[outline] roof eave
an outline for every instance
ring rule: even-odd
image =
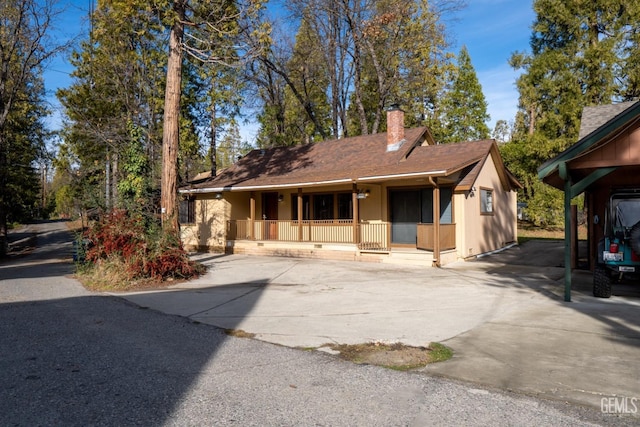
[[[350,178],[341,179],[322,181],[313,181],[292,183],[274,184],[239,186],[235,186],[231,185],[219,187],[212,187],[184,189],[180,189],[178,193],[185,194],[212,193],[212,192],[253,191],[258,190],[281,189],[318,186],[342,184],[352,183],[355,181]]]

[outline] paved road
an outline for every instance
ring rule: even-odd
[[[402,373],[371,366],[354,365],[317,352],[307,352],[257,341],[226,336],[213,326],[139,307],[120,298],[87,292],[71,276],[69,236],[61,223],[39,225],[38,250],[29,256],[0,264],[0,425],[30,426],[43,425],[331,425],[339,426],[374,425],[552,425],[556,426],[613,425],[632,425],[636,419],[614,417],[589,408],[543,400],[438,378],[422,373]]]

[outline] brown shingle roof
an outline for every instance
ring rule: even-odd
[[[405,144],[397,151],[387,152],[386,134],[367,135],[298,146],[253,150],[235,164],[213,178],[185,186],[182,191],[195,191],[248,190],[253,188],[268,187],[306,186],[323,183],[342,182],[354,182],[362,180],[386,180],[414,174],[430,174],[436,176],[447,176],[463,169],[476,170],[467,167],[487,158],[493,148],[497,154],[497,149],[493,140],[487,140],[445,145],[426,145],[428,130],[424,128],[405,129]]]

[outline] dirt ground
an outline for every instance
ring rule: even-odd
[[[441,344],[433,343],[428,347],[415,347],[397,343],[389,344],[377,342],[349,345],[345,344],[335,345],[327,345],[331,350],[338,352],[338,356],[344,359],[360,364],[368,364],[385,367],[398,370],[408,370],[424,366],[428,364],[446,360],[452,356],[451,350]]]

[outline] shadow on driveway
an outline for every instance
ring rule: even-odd
[[[68,276],[75,270],[71,260],[71,235],[62,223],[44,223],[39,228],[38,249],[29,255],[0,264],[0,424],[5,425],[159,425],[166,424],[211,362],[229,338],[220,329],[176,316],[170,316],[132,304],[120,298],[89,293],[77,282]],[[249,312],[261,294],[261,287],[251,287],[251,295],[245,295],[243,307]],[[239,318],[245,313],[237,312]]]

